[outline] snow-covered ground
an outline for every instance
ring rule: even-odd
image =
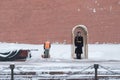
[[[16,80],[30,80],[45,79],[45,80],[50,78],[51,79],[58,79],[62,80],[71,79],[79,79],[83,80],[87,78],[89,80],[90,76],[91,78],[91,80],[94,79],[94,64],[99,64],[99,75],[102,76],[107,76],[107,78],[102,77],[101,76],[99,80],[119,80],[120,78],[120,44],[89,44],[88,47],[88,59],[84,59],[80,60],[74,59],[71,58],[71,45],[69,44],[53,44],[51,45],[50,54],[51,55],[50,59],[45,59],[41,58],[41,54],[42,55],[44,51],[43,46],[42,44],[32,45],[34,44],[24,44],[6,43],[0,43],[0,52],[6,52],[11,50],[22,49],[27,49],[31,50],[32,57],[27,59],[27,61],[23,62],[0,62],[1,67],[0,68],[0,72],[3,72],[1,73],[0,74],[0,80],[5,79],[3,80],[8,80],[10,79],[10,75],[6,75],[10,73],[10,71],[9,64],[14,63],[15,65],[15,73],[19,75],[14,76]],[[112,77],[115,76],[117,77]],[[23,74],[25,75],[22,75]]]
[[[97,60],[120,60],[120,44],[89,44],[88,47],[88,59]],[[43,54],[44,51],[43,46],[42,44],[32,45],[34,44],[23,44],[7,43],[0,43],[0,52],[6,52],[10,50],[21,49],[29,49],[31,50],[32,58],[30,59],[38,59],[38,58],[40,59],[42,54]],[[60,59],[71,59],[71,45],[69,44],[52,44],[50,51],[51,58]]]

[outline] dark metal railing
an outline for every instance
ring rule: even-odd
[[[70,71],[66,71],[62,70],[64,71],[60,71],[54,70],[56,71],[52,70],[54,71],[45,71],[43,70],[42,72],[38,71],[38,74],[35,70],[33,73],[33,71],[31,72],[27,71],[29,72],[25,72],[25,71],[20,69],[15,66],[15,64],[10,64],[9,67],[5,68],[9,70],[5,73],[5,69],[1,72],[4,72],[4,74],[1,73],[0,76],[0,80],[5,79],[9,79],[13,80],[22,79],[20,80],[24,79],[22,80],[27,79],[36,79],[34,78],[39,79],[62,79],[60,78],[65,79],[80,79],[82,80],[87,79],[89,80],[89,78],[94,80],[98,80],[102,78],[113,77],[111,78],[116,78],[116,80],[120,78],[120,72],[117,72],[116,70],[116,72],[109,69],[101,65],[97,64],[92,65],[77,71],[73,71],[69,70]],[[101,69],[106,70],[103,72],[107,72],[104,74],[100,73],[102,74],[99,73],[102,72],[98,70]],[[17,69],[19,72],[18,74],[16,71]]]

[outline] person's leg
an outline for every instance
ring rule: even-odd
[[[47,49],[47,55],[46,55],[48,59],[49,57],[49,49]]]
[[[77,59],[81,59],[81,54],[78,54],[78,55]]]
[[[76,57],[78,60],[79,58],[79,54],[77,52]]]
[[[78,54],[78,59],[80,59],[80,54]]]
[[[78,59],[78,54],[76,52],[76,59]]]
[[[48,58],[49,56],[49,49],[45,49],[45,58]]]
[[[81,54],[79,54],[79,59],[81,59]]]
[[[45,49],[44,58],[47,58],[47,49]]]

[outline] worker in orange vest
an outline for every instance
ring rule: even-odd
[[[51,47],[51,43],[48,41],[47,40],[44,44],[44,58],[49,58],[50,57],[49,52],[49,51]]]

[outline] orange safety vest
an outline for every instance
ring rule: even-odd
[[[47,49],[51,48],[50,47],[50,42],[48,41],[47,40],[44,44],[44,48]]]

